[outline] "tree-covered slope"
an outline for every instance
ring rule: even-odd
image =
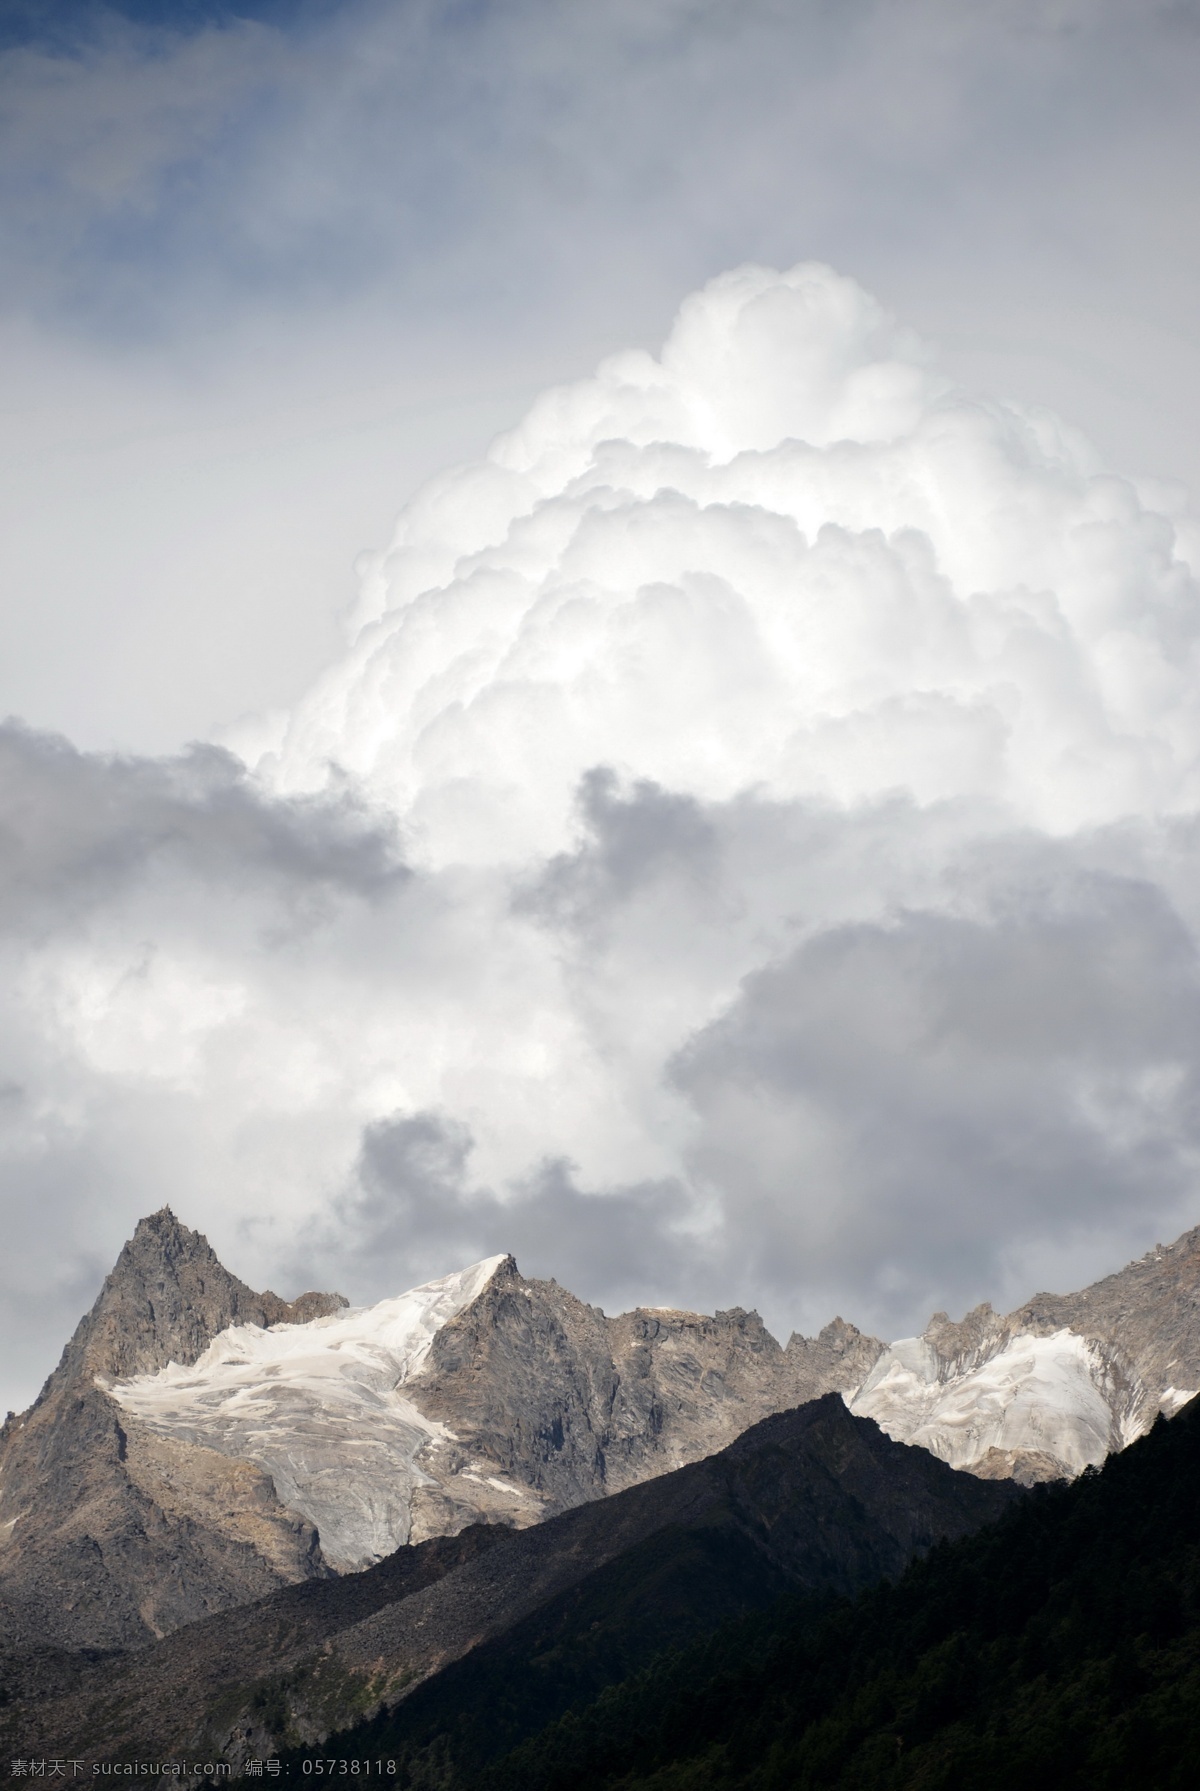
[[[990,1529],[935,1550],[901,1577],[823,1615],[793,1602],[777,1605],[769,1617],[743,1620],[690,1651],[664,1655],[645,1671],[550,1726],[474,1780],[483,1791],[754,1791],[881,1791],[905,1786],[928,1791],[1126,1791],[1191,1791],[1200,1766],[1200,1401],[1073,1485],[1039,1489]]]

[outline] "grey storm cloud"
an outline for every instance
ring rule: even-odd
[[[1122,1213],[1191,1210],[1200,1148],[1200,968],[1193,936],[1153,886],[1078,872],[1040,889],[993,890],[996,911],[985,921],[940,913],[900,913],[887,923],[834,928],[748,978],[738,1001],[678,1054],[671,1071],[702,1119],[689,1159],[694,1175],[730,1190],[738,1215],[738,1249],[751,1252],[748,1279],[785,1284],[816,1275],[834,1285],[859,1277],[864,1303],[886,1312],[938,1285],[1003,1285],[1009,1260],[1048,1230],[1067,1240],[1107,1232]]]
[[[559,1280],[576,1293],[620,1307],[677,1290],[682,1275],[703,1283],[708,1263],[687,1230],[690,1202],[676,1179],[590,1193],[577,1187],[572,1165],[559,1159],[542,1162],[502,1197],[472,1175],[473,1138],[468,1126],[446,1114],[421,1112],[394,1114],[365,1128],[352,1191],[341,1198],[312,1240],[302,1240],[293,1268],[294,1279],[337,1268],[352,1278],[361,1296],[384,1297],[403,1279],[416,1283],[442,1272],[447,1261],[464,1263],[499,1253],[512,1253],[525,1273]]]
[[[711,886],[718,865],[720,837],[703,807],[694,797],[672,793],[651,780],[638,780],[629,792],[623,789],[617,772],[601,765],[584,773],[578,790],[577,810],[584,837],[575,852],[556,855],[514,898],[514,910],[575,931],[605,924],[607,917],[649,886],[679,879],[691,886]]]
[[[709,805],[594,773],[579,792],[587,832],[574,853],[556,858],[523,900],[562,941],[578,980],[598,999],[624,964],[638,968],[646,1002],[676,973],[694,988],[740,935],[761,963],[671,1057],[663,1071],[695,1118],[683,1149],[687,1184],[713,1196],[720,1216],[703,1243],[705,1286],[719,1263],[726,1295],[821,1322],[834,1304],[884,1331],[914,1322],[922,1306],[1019,1295],[1049,1239],[1101,1266],[1128,1220],[1165,1232],[1191,1221],[1200,1159],[1200,972],[1196,944],[1197,833],[1193,820],[1091,829],[1057,841],[950,803],[922,811],[900,798],[842,813],[827,806],[751,799]]]
[[[112,898],[153,867],[173,866],[180,874],[202,883],[272,887],[286,898],[324,889],[375,896],[406,876],[393,818],[369,814],[351,792],[336,792],[307,801],[279,802],[255,785],[240,760],[220,747],[201,744],[170,760],[83,753],[67,741],[10,721],[0,727],[0,927],[45,927],[57,910],[83,908]]]

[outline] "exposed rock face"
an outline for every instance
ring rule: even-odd
[[[758,1314],[735,1309],[708,1316],[667,1309],[640,1309],[610,1318],[551,1281],[525,1280],[510,1256],[499,1267],[476,1300],[436,1335],[425,1365],[408,1389],[422,1410],[453,1428],[456,1442],[432,1449],[443,1498],[462,1496],[462,1464],[518,1481],[538,1497],[542,1517],[671,1470],[721,1449],[759,1419],[830,1392],[855,1389],[885,1346],[837,1320],[815,1341],[793,1336],[786,1350],[766,1331]]]
[[[650,1548],[696,1562],[684,1591],[697,1629],[790,1589],[850,1591],[892,1573],[940,1537],[960,1537],[1000,1514],[1018,1493],[952,1472],[925,1452],[893,1444],[872,1424],[852,1418],[839,1398],[827,1398],[762,1422],[721,1453],[523,1531],[476,1528],[399,1551],[375,1568],[333,1584],[294,1586],[249,1609],[196,1625],[125,1662],[108,1662],[82,1671],[77,1690],[36,1700],[12,1717],[4,1735],[15,1753],[59,1750],[75,1758],[262,1757],[298,1740],[321,1741],[333,1730],[404,1698],[441,1669],[516,1627],[570,1590]],[[715,1603],[711,1561],[727,1562],[722,1606]]]
[[[900,1340],[881,1356],[851,1403],[854,1411],[873,1417],[895,1438],[921,1444],[952,1464],[990,1478],[1007,1474],[1026,1482],[1073,1476],[1146,1432],[1160,1411],[1172,1416],[1200,1388],[1200,1231],[1199,1227],[1083,1291],[1072,1295],[1039,1294],[1005,1317],[984,1303],[957,1323],[937,1312],[920,1338]]]
[[[222,1266],[204,1236],[183,1226],[166,1206],[138,1223],[134,1237],[125,1244],[90,1313],[82,1320],[36,1404],[40,1405],[62,1381],[91,1382],[97,1375],[110,1381],[161,1369],[171,1362],[193,1363],[217,1334],[234,1324],[266,1326],[307,1321],[347,1306],[346,1300],[338,1294],[306,1293],[290,1304],[272,1292],[256,1293]]]
[[[164,1210],[141,1222],[31,1410],[8,1420],[0,1433],[0,1642],[110,1647],[145,1642],[187,1622],[326,1570],[312,1525],[282,1505],[268,1476],[248,1462],[190,1457],[152,1437],[127,1418],[106,1390],[117,1376],[193,1360],[231,1321],[273,1325],[344,1306],[341,1296],[314,1294],[291,1306],[272,1293],[256,1294],[223,1268],[205,1241]]]

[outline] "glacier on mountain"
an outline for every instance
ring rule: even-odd
[[[326,1560],[338,1571],[352,1571],[379,1560],[410,1539],[413,1491],[436,1482],[417,1462],[423,1450],[455,1440],[446,1426],[423,1415],[402,1390],[424,1364],[435,1334],[478,1296],[505,1258],[497,1255],[368,1308],[354,1309],[302,1324],[232,1326],[219,1334],[191,1367],[173,1362],[157,1373],[136,1376],[106,1388],[126,1412],[161,1434],[254,1462],[271,1475],[281,1501],[317,1526]],[[517,1501],[525,1497],[521,1489],[494,1484]]]
[[[1157,1400],[1135,1376],[1131,1378],[1104,1343],[1063,1328],[1048,1335],[1001,1331],[965,1360],[944,1355],[929,1336],[901,1339],[886,1350],[848,1404],[856,1415],[871,1417],[895,1440],[922,1446],[954,1467],[976,1471],[1017,1472],[1020,1478],[1073,1477],[1148,1430],[1160,1409],[1170,1416],[1193,1395],[1171,1387]]]

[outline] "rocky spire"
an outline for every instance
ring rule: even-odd
[[[338,1310],[348,1304],[340,1294],[306,1293],[290,1304],[271,1292],[257,1293],[223,1267],[204,1235],[186,1228],[166,1205],[138,1222],[133,1237],[125,1244],[90,1312],[82,1319],[40,1397],[39,1404],[62,1382],[92,1384],[97,1375],[108,1381],[159,1370],[172,1360],[187,1366],[196,1360],[215,1336],[231,1324],[252,1324],[262,1327],[285,1322],[303,1322]]]
[[[204,1236],[185,1227],[167,1207],[141,1220],[30,1411],[5,1421],[0,1440],[0,1647],[61,1642],[71,1646],[134,1646],[195,1619],[266,1594],[280,1585],[327,1573],[314,1528],[280,1502],[270,1477],[252,1464],[159,1441],[131,1423],[104,1388],[118,1378],[159,1370],[172,1360],[188,1366],[230,1324],[302,1323],[347,1305],[339,1294],[307,1294],[289,1305],[272,1292],[256,1293],[222,1266]]]

